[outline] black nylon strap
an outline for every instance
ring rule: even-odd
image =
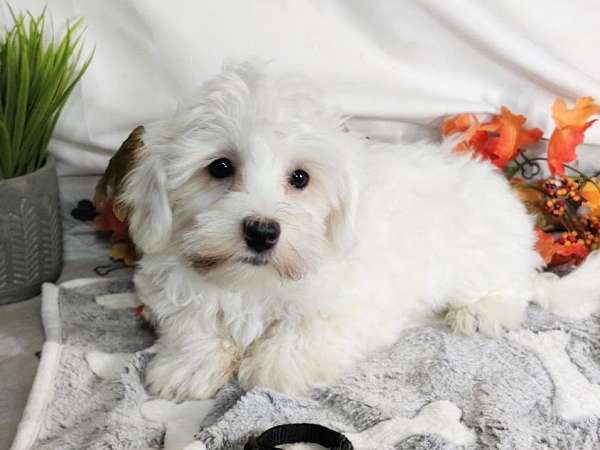
[[[269,429],[264,432],[257,438],[251,435],[243,450],[280,450],[276,445],[281,445],[295,443],[311,443],[318,444],[326,448],[333,450],[353,450],[352,444],[345,436],[340,433],[320,425],[314,424],[301,423],[299,424],[290,424],[277,426]]]

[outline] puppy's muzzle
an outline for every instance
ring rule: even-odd
[[[279,238],[281,230],[280,225],[277,221],[268,218],[252,217],[247,217],[242,224],[244,238],[247,245],[250,249],[257,253],[261,253],[275,246]]]

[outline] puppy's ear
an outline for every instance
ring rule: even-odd
[[[130,170],[124,181],[124,187],[117,200],[120,205],[126,207],[129,212],[129,231],[137,247],[145,253],[154,253],[163,249],[169,241],[172,224],[172,214],[168,199],[166,184],[166,174],[158,154],[144,142],[145,127],[139,126],[133,131],[122,145],[119,153],[125,148],[130,155],[132,161]]]
[[[350,173],[347,167],[337,186],[336,204],[329,218],[329,231],[330,239],[336,249],[340,251],[345,251],[350,249],[356,242],[355,227],[358,192],[356,183]]]

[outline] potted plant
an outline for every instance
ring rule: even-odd
[[[28,13],[16,14],[11,8],[12,26],[0,36],[0,304],[22,300],[38,294],[43,282],[56,280],[60,273],[62,262],[62,232],[56,171],[54,161],[47,151],[48,144],[63,107],[73,89],[89,65],[92,54],[81,65],[81,20],[71,24],[67,23],[62,38],[47,37],[45,9],[37,18]]]

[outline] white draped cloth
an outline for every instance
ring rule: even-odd
[[[442,116],[461,112],[494,113],[503,105],[528,117],[530,126],[541,127],[547,139],[553,128],[550,109],[556,95],[571,101],[580,96],[600,96],[600,2],[589,0],[499,0],[482,2],[478,0],[262,0],[258,1],[130,0],[19,0],[12,5],[38,13],[47,2],[57,29],[68,18],[84,16],[86,23],[85,43],[87,50],[96,49],[92,65],[66,107],[51,144],[51,151],[59,158],[62,173],[100,173],[110,157],[134,126],[169,116],[204,81],[218,72],[224,61],[257,57],[271,61],[276,70],[301,70],[325,86],[329,101],[353,117],[351,125],[376,137],[391,140],[405,140],[436,132]],[[589,129],[585,142],[600,145],[600,124]],[[0,7],[0,26],[10,23],[8,11],[5,6]],[[600,149],[592,146],[581,151],[600,160]]]

